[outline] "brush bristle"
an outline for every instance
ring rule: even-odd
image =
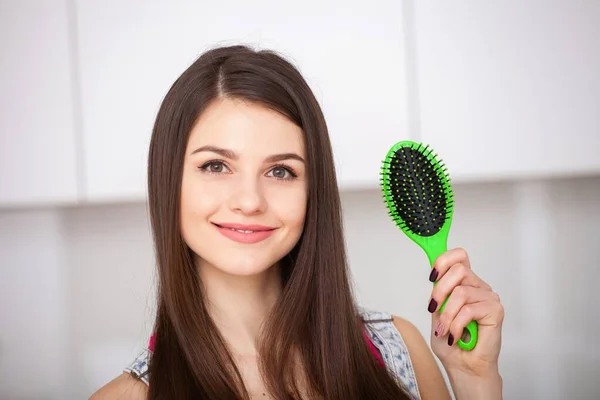
[[[381,184],[385,189],[384,200],[387,204],[390,216],[401,229],[410,231],[421,236],[431,236],[440,231],[452,212],[453,206],[453,196],[446,167],[427,146],[417,145],[419,146],[404,146],[399,148],[384,161],[381,174]]]

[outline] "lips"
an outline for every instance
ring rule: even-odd
[[[268,231],[276,229],[276,228],[260,225],[254,224],[250,225],[231,223],[213,223],[218,227],[239,231],[251,231],[253,232]]]
[[[255,224],[249,225],[233,223],[212,223],[220,233],[226,237],[238,243],[248,243],[248,244],[261,242],[271,236],[277,228],[261,225],[257,225]]]

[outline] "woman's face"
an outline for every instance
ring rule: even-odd
[[[214,268],[231,275],[255,275],[265,271],[290,252],[301,236],[306,212],[307,194],[307,174],[302,130],[282,115],[259,104],[233,99],[218,99],[213,102],[200,117],[190,133],[184,160],[181,199],[181,229],[184,240],[195,254],[200,268]]]

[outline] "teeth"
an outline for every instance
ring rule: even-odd
[[[249,234],[250,233],[254,233],[254,231],[248,230],[240,230],[231,228],[229,229],[237,232]]]

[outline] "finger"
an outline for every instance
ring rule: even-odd
[[[456,248],[447,251],[440,255],[434,262],[431,273],[430,279],[432,282],[436,279],[431,275],[436,275],[441,276],[445,273],[450,269],[452,265],[460,263],[464,265],[470,269],[471,267],[470,261],[467,253],[465,249],[461,248]]]
[[[434,263],[428,279],[432,282],[438,282],[455,264],[460,264],[472,271],[469,256],[464,248],[456,248],[448,251],[439,256]],[[482,287],[492,290],[491,286],[479,278],[474,272],[473,275],[478,281],[477,285],[474,282],[473,286]]]
[[[472,271],[469,266],[462,263],[456,263],[448,268],[445,272],[441,273],[436,273],[432,280],[430,275],[430,281],[436,282],[437,285],[445,276],[453,274],[461,274],[462,278],[469,280],[462,282],[467,283],[472,286],[484,288],[491,290],[491,286],[480,278],[479,276]]]
[[[501,326],[504,318],[504,308],[502,304],[495,300],[487,300],[481,302],[465,304],[461,309],[450,325],[448,343],[451,347],[461,336],[465,327],[473,320],[477,322],[479,326],[497,327]]]
[[[437,325],[434,332],[435,336],[444,336],[449,332],[451,325],[461,310],[468,305],[485,301],[492,301],[496,299],[494,293],[483,289],[470,286],[457,286],[453,290],[447,303],[437,322]]]
[[[454,265],[441,277],[432,290],[430,301],[428,307],[428,312],[435,312],[456,286],[471,286],[487,290],[491,290],[488,284],[483,281],[467,267],[463,264],[459,263]]]

